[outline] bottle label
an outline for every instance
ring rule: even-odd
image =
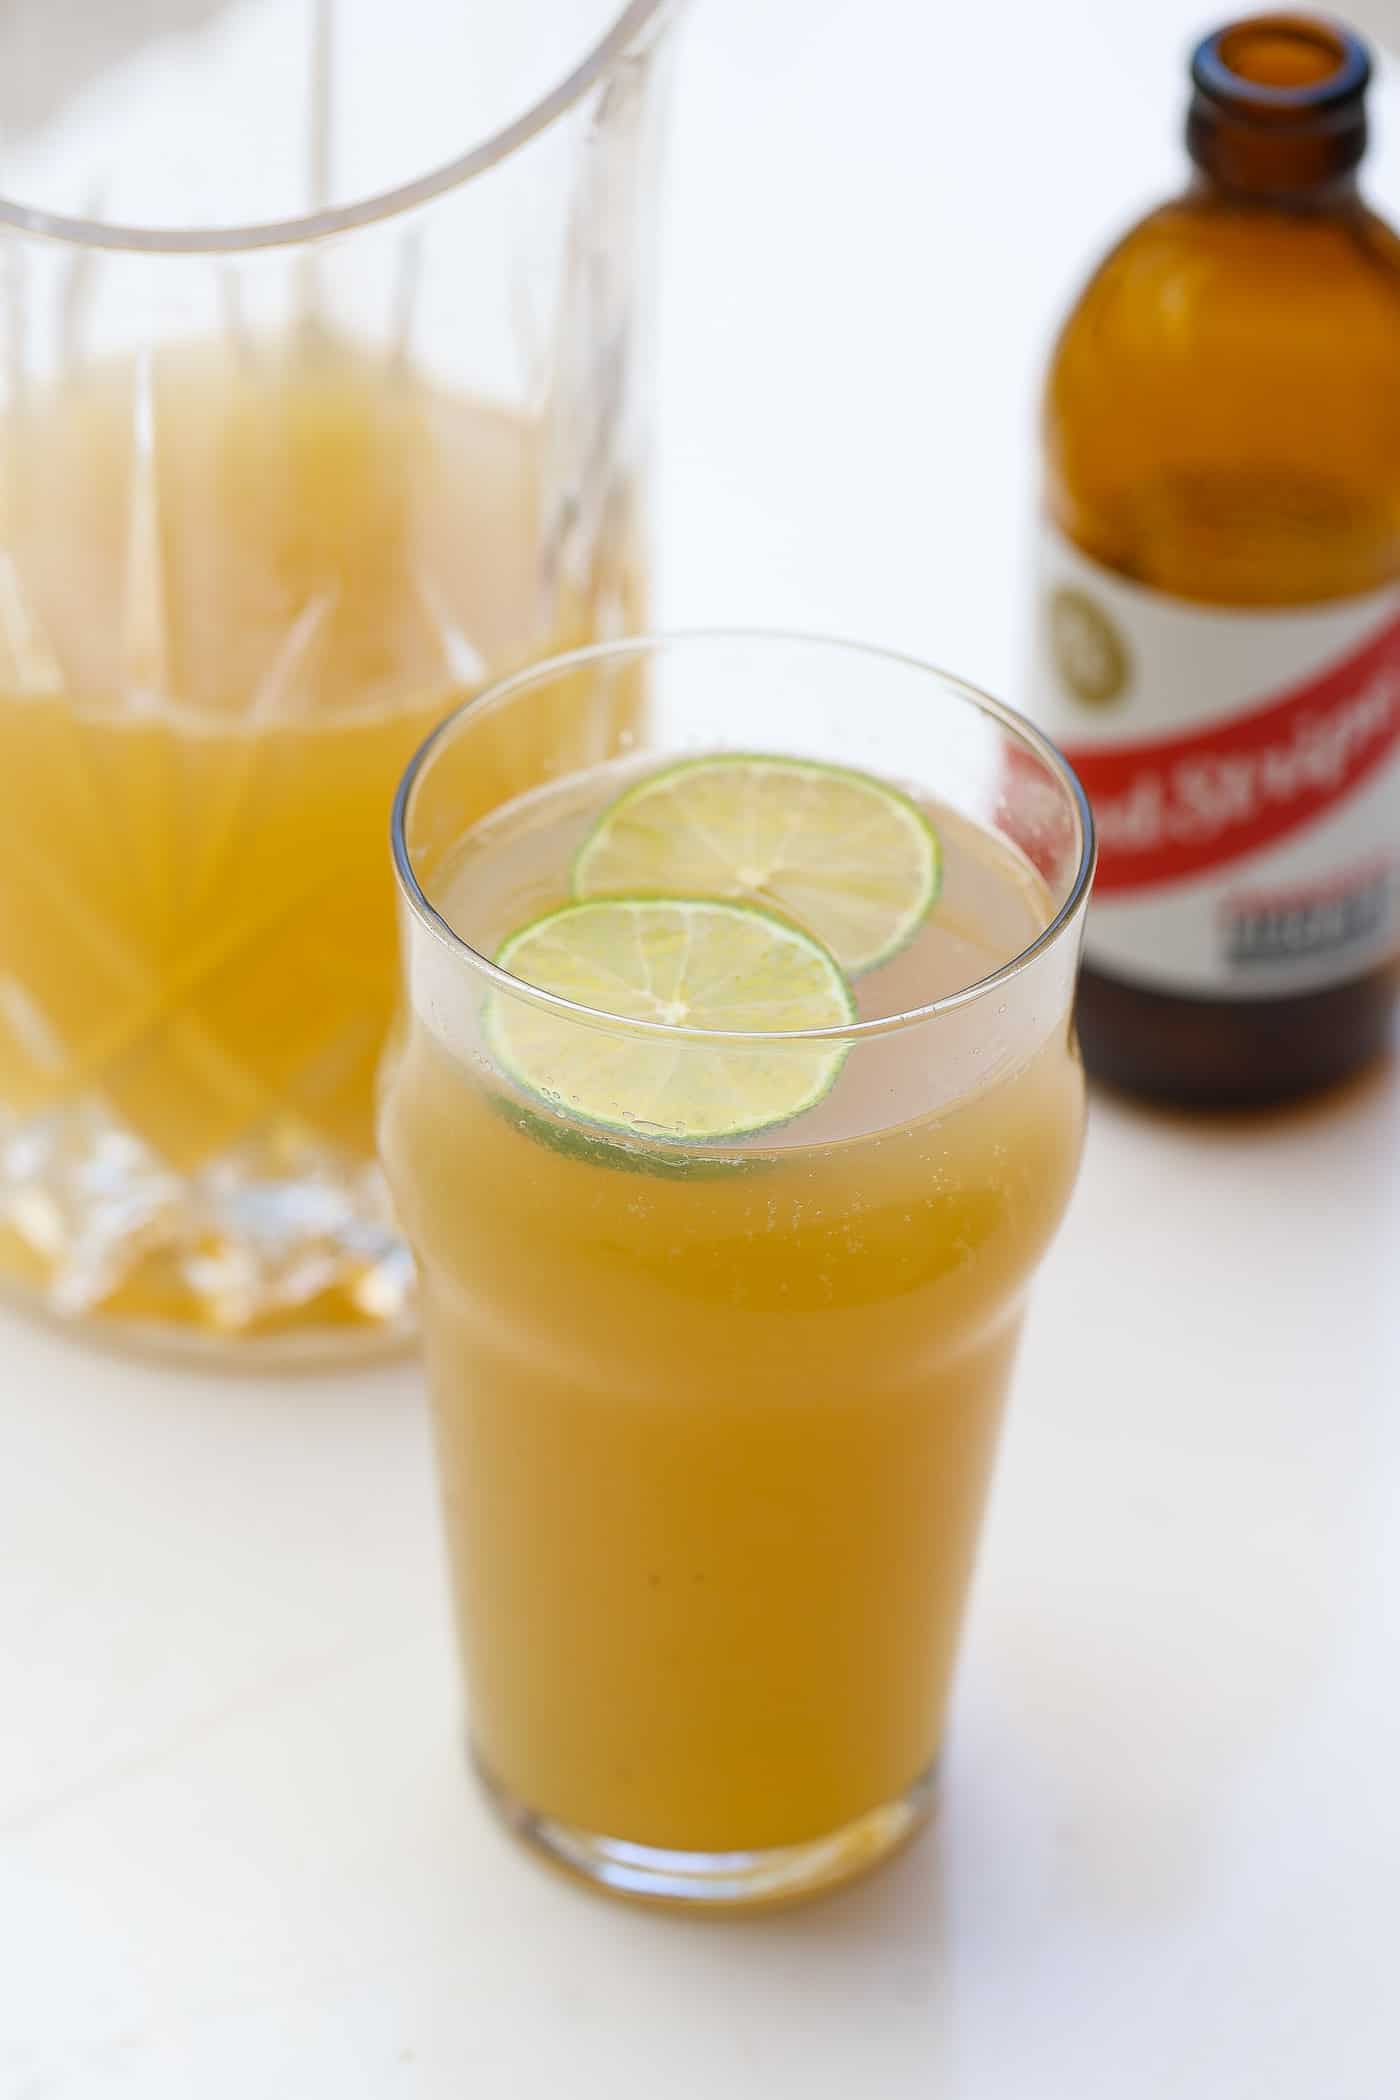
[[[1358,977],[1400,952],[1400,588],[1299,608],[1230,608],[1191,603],[1142,587],[1091,561],[1047,524],[1042,539],[1030,710],[1075,765],[1095,810],[1100,856],[1086,939],[1087,958],[1112,976],[1186,994],[1239,998],[1286,996]]]

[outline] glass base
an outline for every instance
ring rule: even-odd
[[[474,1765],[491,1805],[508,1828],[555,1865],[612,1894],[671,1907],[732,1911],[793,1904],[835,1889],[873,1870],[895,1854],[928,1819],[936,1798],[936,1765],[931,1765],[900,1797],[825,1835],[802,1843],[759,1850],[696,1852],[647,1846],[578,1829],[534,1812],[512,1796],[474,1756]]]
[[[88,1100],[42,1116],[0,1118],[0,1291],[12,1302],[103,1344],[248,1366],[338,1363],[401,1349],[416,1332],[412,1260],[396,1229],[378,1166],[343,1155],[302,1133],[272,1132],[246,1140],[187,1177],[177,1174],[98,1103]]]

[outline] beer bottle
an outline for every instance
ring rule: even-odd
[[[1096,812],[1101,853],[1078,1016],[1088,1066],[1119,1086],[1188,1104],[1272,1102],[1338,1080],[1377,1055],[1389,1039],[1400,949],[1400,239],[1359,197],[1369,59],[1363,42],[1335,22],[1279,13],[1235,22],[1195,50],[1186,138],[1195,173],[1184,194],[1143,218],[1100,265],[1062,328],[1044,398],[1045,485],[1032,706],[1077,766]]]

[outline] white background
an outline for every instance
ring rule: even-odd
[[[1322,1108],[1207,1128],[1098,1101],[1080,1195],[1039,1287],[976,1597],[940,1824],[886,1874],[807,1913],[741,1925],[665,1920],[611,1908],[540,1871],[496,1833],[464,1779],[420,1383],[413,1368],[302,1382],[196,1378],[105,1358],[19,1324],[0,1325],[0,2100],[618,2100],[1392,2100],[1400,2042],[1394,1966],[1400,1825],[1400,1081],[1390,1069]],[[1182,51],[1200,18],[1180,1],[699,0],[681,52],[666,226],[661,503],[667,617],[816,624],[930,654],[1014,696],[1032,477],[1032,391],[1053,316],[1100,241],[1175,176]],[[1374,186],[1400,211],[1394,146]]]

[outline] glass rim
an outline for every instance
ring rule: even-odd
[[[670,9],[677,0],[627,0],[609,26],[573,70],[523,112],[466,151],[412,179],[345,204],[291,217],[224,227],[143,227],[59,213],[23,203],[0,189],[0,227],[86,249],[148,254],[220,256],[305,245],[402,216],[464,185],[505,160],[546,129],[574,103]]]
[[[1057,746],[1016,710],[942,668],[911,654],[820,632],[738,627],[663,630],[587,646],[552,656],[493,683],[452,710],[413,753],[399,783],[390,814],[391,855],[401,895],[427,933],[491,989],[581,1025],[657,1040],[752,1048],[786,1045],[845,1044],[892,1035],[971,1005],[1018,978],[1073,927],[1086,903],[1097,857],[1096,835],[1089,802],[1077,775]],[[1066,898],[1034,940],[990,974],[926,1004],[894,1014],[819,1028],[784,1031],[715,1030],[621,1016],[574,1002],[514,977],[460,936],[433,906],[418,881],[406,835],[409,802],[433,756],[467,717],[499,707],[533,688],[588,665],[658,653],[669,648],[733,644],[818,648],[909,669],[933,679],[1034,750],[1063,788],[1078,822],[1078,862]]]

